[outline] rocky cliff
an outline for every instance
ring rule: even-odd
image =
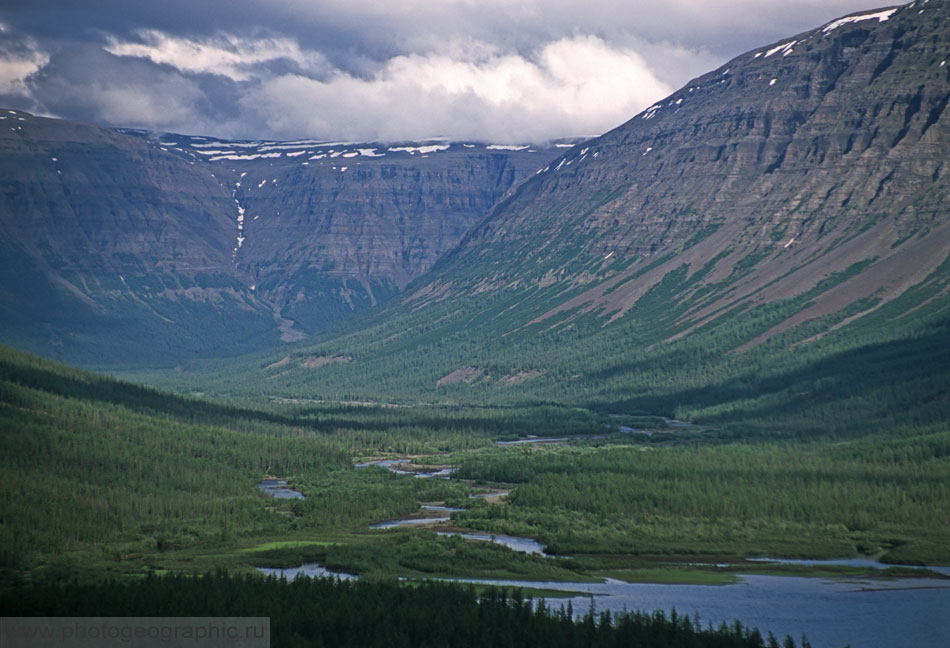
[[[287,390],[300,383],[312,393],[383,391],[391,397],[428,390],[446,397],[628,402],[644,410],[692,406],[691,414],[766,408],[771,394],[789,390],[774,403],[798,403],[799,411],[839,398],[876,394],[857,409],[867,412],[916,384],[910,399],[942,403],[950,305],[950,108],[950,2],[932,0],[854,14],[754,50],[695,80],[611,132],[576,146],[519,186],[403,296],[351,333],[300,354],[348,356],[353,362],[318,372],[295,371],[292,357],[273,378],[275,388]],[[531,376],[512,391],[511,376]],[[876,375],[881,382],[861,388]]]
[[[199,137],[120,132],[5,110],[0,116],[0,259],[4,280],[0,283],[3,341],[64,360],[97,366],[175,363],[190,358],[238,354],[301,338],[392,296],[429,267],[515,183],[557,155],[559,147],[502,147],[480,144],[337,145],[312,142],[228,142]]]

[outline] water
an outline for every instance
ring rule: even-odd
[[[307,576],[314,578],[332,577],[342,580],[355,580],[359,576],[343,572],[334,572],[321,565],[314,563],[308,563],[298,567],[288,568],[277,568],[257,567],[259,571],[270,576],[275,576],[279,578],[286,578],[289,582],[300,576]]]
[[[450,521],[452,517],[448,516],[433,516],[421,518],[401,518],[373,524],[369,525],[369,528],[378,529],[385,529],[403,526],[424,525]],[[465,509],[436,505],[422,505],[421,509],[427,511],[434,511],[448,513],[464,510]]]
[[[586,596],[548,601],[549,607],[560,607],[570,601],[575,614],[585,614],[593,603],[595,612],[637,610],[649,612],[676,609],[679,614],[698,615],[702,625],[728,623],[737,618],[746,626],[758,628],[764,635],[770,631],[781,641],[788,633],[799,643],[803,632],[814,648],[840,648],[849,644],[854,647],[893,648],[939,647],[950,644],[950,588],[945,581],[933,579],[859,580],[824,580],[794,577],[743,575],[739,583],[726,586],[634,584],[608,579],[604,584],[535,582],[531,581],[471,581],[511,587],[529,587],[586,592]]]
[[[501,447],[506,446],[510,446],[526,444],[547,443],[562,443],[570,441],[568,437],[560,437],[556,438],[550,437],[533,437],[529,436],[518,440],[508,441],[495,441],[493,445]]]
[[[272,497],[280,499],[305,499],[305,496],[301,493],[288,487],[286,480],[274,479],[276,480],[267,480],[261,481],[258,485],[259,488]]]
[[[459,535],[467,540],[489,541],[506,546],[513,550],[531,554],[544,554],[546,546],[528,538],[512,536],[491,534],[448,532],[439,531],[437,535]]]
[[[848,566],[877,569],[881,570],[894,567],[926,569],[943,575],[950,576],[950,567],[944,566],[931,566],[919,567],[911,565],[898,565],[882,563],[870,558],[833,559],[829,560],[795,559],[752,558],[746,561],[809,566]]]
[[[460,582],[484,583],[507,587],[534,587],[584,593],[569,599],[553,599],[546,602],[551,607],[566,606],[569,600],[576,615],[584,615],[593,604],[595,612],[636,610],[668,612],[675,608],[680,615],[698,616],[702,625],[729,623],[738,618],[745,626],[758,628],[764,635],[771,631],[780,641],[790,634],[799,643],[803,632],[815,648],[840,648],[844,646],[882,648],[934,648],[950,645],[950,586],[947,581],[935,579],[821,579],[775,576],[745,575],[737,584],[721,586],[689,585],[637,584],[608,579],[603,583],[576,583],[503,580],[454,579]],[[291,579],[303,574],[314,577],[329,576],[346,579],[356,578],[353,574],[334,573],[319,565],[311,564],[291,569],[260,568],[262,572]]]
[[[455,471],[455,467],[449,467],[430,472],[406,471],[393,466],[406,463],[406,459],[394,459],[392,460],[383,460],[355,463],[354,467],[358,469],[374,466],[382,467],[396,474],[407,475],[413,475],[418,478],[432,478],[434,477],[446,479]]]
[[[368,525],[372,529],[385,529],[403,526],[411,526],[432,524],[449,521],[451,518],[447,516],[440,516],[438,517],[412,518],[404,518],[391,520]]]

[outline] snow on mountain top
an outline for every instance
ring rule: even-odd
[[[393,152],[398,152],[402,151],[412,154],[418,153],[423,154],[427,154],[435,152],[448,150],[451,146],[447,144],[445,145],[432,145],[413,147],[408,146],[400,147],[392,147],[388,148],[388,151]]]
[[[797,42],[796,40],[792,40],[792,41],[785,43],[779,45],[767,51],[767,52],[763,57],[767,58],[780,51],[785,51],[785,54],[788,54],[792,48]]]
[[[830,23],[822,28],[822,32],[826,34],[843,25],[866,20],[877,19],[880,23],[888,20],[890,16],[896,12],[897,8],[890,9],[870,14],[866,14],[855,16],[851,16],[839,19]]]

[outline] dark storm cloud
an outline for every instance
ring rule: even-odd
[[[445,136],[510,142],[573,135],[593,135],[613,127],[692,78],[742,52],[815,26],[846,13],[875,7],[866,0],[669,0],[663,3],[641,3],[628,0],[377,0],[164,0],[160,3],[119,0],[6,0],[0,8],[0,99],[6,106],[107,124],[240,137],[315,137],[355,139],[400,139]]]

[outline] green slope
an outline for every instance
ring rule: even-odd
[[[947,398],[950,307],[950,170],[945,163],[950,136],[946,67],[939,64],[950,38],[947,2],[932,2],[928,18],[905,6],[884,21],[862,20],[800,34],[788,56],[769,56],[772,47],[750,52],[701,77],[610,133],[579,145],[513,191],[435,267],[384,308],[278,355],[208,368],[195,365],[174,378],[149,377],[182,390],[197,383],[221,394],[259,393],[326,400],[468,403],[556,403],[621,413],[643,412],[691,419],[733,431],[804,432],[855,431],[902,422],[936,423],[950,420]]]

